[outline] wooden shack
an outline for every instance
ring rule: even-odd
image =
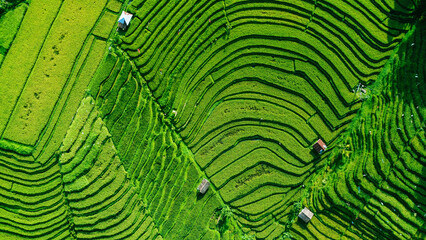
[[[120,17],[119,18],[118,23],[118,27],[123,30],[126,30],[130,23],[131,19],[133,15],[127,12],[123,11]]]
[[[299,213],[298,217],[306,223],[308,223],[312,218],[314,214],[307,208],[306,207]]]
[[[198,192],[202,194],[206,194],[205,193],[208,189],[210,185],[210,183],[207,179],[203,179],[199,186],[197,188]]]
[[[327,148],[326,144],[320,139],[313,145],[313,149],[319,153],[320,154],[324,152]]]

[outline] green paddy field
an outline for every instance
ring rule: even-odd
[[[0,239],[94,239],[217,240],[292,239],[381,240],[426,239],[426,138],[425,134],[426,102],[426,0],[43,0],[0,0]],[[123,10],[133,15],[127,29],[121,30],[117,24]],[[307,224],[298,215],[305,206],[315,214]],[[328,146],[321,155],[312,148],[319,138]],[[204,178],[211,183],[205,195],[196,189]]]

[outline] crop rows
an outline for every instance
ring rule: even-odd
[[[43,165],[37,162],[31,157],[24,158],[16,154],[0,151],[0,194],[1,204],[0,211],[1,215],[0,220],[0,238],[5,239],[27,238],[64,239],[70,235],[65,199],[62,193],[63,189],[61,182],[61,177],[56,159],[52,158]]]
[[[16,36],[12,46],[9,50],[7,56],[3,62],[0,69],[0,84],[5,87],[10,79],[14,79],[14,87],[7,88],[3,89],[3,93],[1,97],[3,103],[3,111],[1,111],[0,120],[1,123],[0,128],[1,135],[2,135],[7,125],[8,120],[18,99],[27,79],[36,60],[40,49],[49,30],[49,28],[54,20],[60,8],[60,1],[53,0],[49,1],[34,1],[29,8],[23,20],[19,31]],[[24,55],[20,52],[25,49],[28,43],[28,39],[31,39],[31,46],[33,50]],[[49,4],[50,11],[42,17],[38,16],[44,7],[45,9],[45,4]],[[19,62],[20,71],[15,71],[17,62]],[[34,35],[33,29],[38,29]]]
[[[234,239],[242,232],[260,239],[274,239],[289,233],[296,239],[390,239],[425,238],[425,136],[424,80],[425,76],[425,21],[419,23],[417,29],[404,36],[415,20],[415,6],[421,1],[313,0],[290,1],[226,0],[197,1],[135,0],[123,7],[122,0],[70,1],[50,0],[33,0],[0,18],[0,201],[0,239]],[[119,14],[125,9],[134,14],[129,30],[111,33]],[[294,221],[301,200],[316,214],[308,226]],[[231,215],[226,220],[238,221],[224,230],[217,215],[229,206]],[[322,157],[312,150],[312,145],[319,137],[329,145]],[[213,183],[205,195],[196,193],[196,188],[204,177]],[[359,94],[360,84],[371,84],[378,76],[379,82],[365,94]],[[385,66],[397,46],[399,52]],[[368,98],[362,105],[359,98],[363,96]]]
[[[3,108],[0,129],[6,133],[1,138],[1,148],[16,152],[25,155],[33,155],[35,159],[43,163],[48,161],[59,147],[71,122],[73,116],[84,94],[85,90],[105,52],[106,40],[93,33],[101,32],[96,29],[102,28],[105,33],[106,29],[111,30],[113,26],[110,21],[101,21],[106,16],[113,17],[113,15],[108,15],[112,10],[106,8],[100,9],[98,19],[93,18],[96,14],[92,13],[92,22],[95,26],[89,26],[85,25],[84,29],[88,35],[78,36],[81,44],[79,49],[77,44],[68,44],[72,40],[64,41],[75,33],[69,29],[62,29],[63,25],[59,23],[49,29],[50,33],[45,40],[36,34],[31,37],[26,36],[35,27],[39,34],[46,25],[51,25],[52,21],[65,22],[73,16],[74,12],[64,11],[60,14],[51,16],[55,5],[49,4],[50,11],[45,17],[50,17],[49,21],[38,23],[34,20],[42,9],[47,9],[43,1],[33,1],[28,10],[18,34],[0,70],[0,81],[3,86],[8,86],[10,80],[14,79],[14,87],[4,88],[2,96]],[[62,57],[65,53],[70,54],[68,48],[73,48],[72,53],[78,53],[73,62],[71,70],[67,75],[67,70],[58,67],[71,59]],[[40,48],[39,43],[44,50],[29,53],[24,60],[20,60],[22,48],[28,45],[33,49]],[[49,68],[40,63],[38,69],[33,66],[36,59],[48,60]],[[31,80],[25,75],[27,71],[43,76]],[[6,115],[9,110],[15,113],[15,118],[18,122],[11,120],[11,115]],[[72,9],[76,6],[69,4],[61,5],[63,9]],[[52,83],[45,85],[37,84],[38,80]],[[40,117],[48,117],[47,121],[41,121]],[[47,41],[54,44],[53,48],[47,45]],[[64,49],[58,49],[61,43]],[[29,131],[35,127],[38,131]],[[61,90],[59,83],[64,84]],[[55,102],[53,96],[58,96]],[[31,139],[36,143],[26,141]],[[81,27],[75,30],[82,31]],[[21,137],[26,140],[20,141]],[[34,87],[26,86],[30,84]],[[51,108],[51,112],[46,110]],[[20,63],[18,67],[16,62]]]
[[[60,10],[49,28],[47,38],[42,38],[42,44],[37,61],[31,66],[23,88],[16,103],[14,111],[10,113],[8,123],[2,134],[2,137],[8,139],[27,145],[35,145],[45,125],[40,123],[48,123],[57,101],[61,96],[62,92],[69,80],[68,75],[73,71],[74,63],[86,41],[94,25],[103,11],[106,1],[104,0],[94,5],[82,2],[77,4],[70,1],[60,2]],[[71,34],[69,31],[74,28],[79,30],[80,34]],[[76,13],[78,10],[79,18],[72,18]],[[111,31],[112,24],[109,28]]]
[[[13,10],[8,12],[0,17],[0,67],[2,62],[8,51],[12,43],[21,24],[22,20],[25,15],[26,11],[28,7],[26,4],[21,4]]]
[[[97,29],[101,28],[104,32],[111,31],[114,24],[109,21],[104,21],[108,15],[110,19],[116,19],[106,7],[107,1],[99,1],[91,8],[87,8],[87,3],[57,2],[53,0],[51,2],[41,1],[33,1],[30,6],[21,25],[20,29],[0,69],[0,81],[3,86],[7,86],[9,80],[14,79],[14,87],[5,88],[2,95],[3,109],[0,121],[1,138],[33,149],[34,155],[37,159],[47,146],[51,152],[56,151],[69,125],[74,112],[83,96],[83,92],[91,78],[105,51],[106,43],[107,34],[102,35]],[[33,49],[23,58],[22,51],[29,47]],[[37,15],[50,9],[42,18]],[[42,161],[47,161],[51,156],[44,156]],[[79,12],[79,17],[75,17],[76,8]],[[81,34],[74,34],[73,29],[77,30]],[[35,28],[37,33],[29,36]],[[49,146],[51,140],[56,143]],[[69,24],[76,27],[69,29]],[[59,132],[58,127],[63,129]],[[55,134],[57,138],[52,138]]]
[[[321,175],[315,185],[313,193],[307,200],[307,205],[311,206],[316,215],[311,224],[304,228],[297,224],[293,225],[292,234],[298,239],[309,239],[314,236],[325,236],[336,239],[424,239],[426,235],[424,226],[426,219],[424,201],[426,197],[425,178],[426,150],[425,133],[425,95],[424,81],[426,72],[425,63],[426,43],[424,36],[426,32],[425,21],[418,22],[417,27],[401,45],[378,81],[379,86],[375,88],[376,93],[364,104],[359,118],[351,128],[351,132],[335,159],[337,165],[348,162],[338,173],[326,179]]]
[[[162,239],[151,218],[144,211],[145,207],[142,200],[128,178],[112,141],[110,134],[95,108],[94,100],[90,97],[86,97],[82,102],[64,140],[60,150],[59,161],[60,169],[64,186],[64,191],[69,209],[69,220],[72,224],[72,229],[76,238],[81,239]]]
[[[414,7],[412,1],[400,1],[394,5],[383,2],[357,1],[181,1],[173,3],[166,1],[134,0],[129,8],[135,17],[120,46],[128,55],[146,81],[150,91],[182,139],[192,152],[197,163],[218,190],[222,200],[233,209],[243,231],[255,234],[257,238],[271,239],[280,235],[291,214],[291,206],[303,195],[303,189],[316,171],[324,166],[324,160],[311,151],[311,145],[320,137],[333,149],[334,142],[347,127],[361,105],[358,96],[354,92],[359,83],[365,84],[375,80],[392,52],[407,31]]]
[[[162,236],[166,239],[198,239],[203,237],[207,239],[214,239],[218,237],[216,232],[209,229],[210,219],[214,216],[215,210],[221,206],[215,192],[211,189],[202,197],[197,195],[196,189],[202,178],[201,172],[198,170],[191,154],[164,118],[159,107],[150,94],[143,80],[132,69],[131,63],[123,57],[114,57],[112,53],[104,61],[92,83],[90,90],[96,101],[97,106],[105,123],[111,134],[119,156],[131,182],[136,188],[141,199],[146,207],[147,212],[153,219]]]
[[[90,3],[83,1],[43,1],[33,0],[29,5],[22,22],[0,68],[0,84],[1,88],[0,101],[2,105],[0,120],[0,158],[1,164],[0,179],[1,183],[0,196],[2,204],[0,210],[2,214],[0,226],[0,238],[5,239],[68,239],[77,236],[88,239],[92,233],[84,232],[86,223],[75,225],[71,218],[70,203],[64,193],[68,191],[64,184],[60,166],[58,160],[58,151],[84,94],[85,90],[105,52],[107,38],[115,22],[103,20],[112,12],[118,12],[121,3],[114,1],[98,1]],[[149,218],[145,218],[147,224],[153,228]],[[109,15],[109,19],[115,19],[115,15]],[[75,216],[84,216],[80,211]],[[21,9],[27,9],[24,4]],[[96,28],[102,28],[102,33]],[[75,196],[67,192],[71,197]]]

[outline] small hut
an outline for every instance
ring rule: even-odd
[[[120,17],[119,18],[118,23],[118,27],[123,30],[126,30],[130,23],[131,19],[133,15],[127,12],[123,11]]]
[[[320,139],[313,145],[313,149],[319,153],[319,154],[323,154],[321,153],[324,152],[327,148],[326,144]]]
[[[299,213],[298,217],[306,223],[308,223],[312,218],[314,214],[307,208],[306,207]]]
[[[202,194],[206,194],[205,193],[208,189],[210,185],[210,183],[207,179],[203,179],[201,183],[197,188],[198,192]]]

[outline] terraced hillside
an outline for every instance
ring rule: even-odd
[[[121,0],[33,0],[24,2],[0,17],[0,239],[343,239],[425,239],[424,182],[425,148],[424,121],[425,37],[424,3],[420,0],[282,0],[260,1],[232,0],[211,1]],[[127,31],[114,30],[122,9],[134,14]],[[316,215],[307,226],[296,219],[301,206],[308,206]],[[320,137],[329,147],[323,155],[317,155],[311,146]],[[197,193],[196,187],[206,177],[212,184],[205,195]]]
[[[162,236],[166,239],[197,239],[201,238],[210,239],[219,238],[214,226],[209,227],[217,209],[221,208],[222,204],[215,191],[211,189],[204,197],[196,194],[197,185],[201,182],[203,175],[199,168],[194,161],[193,156],[177,134],[166,120],[160,108],[150,94],[149,90],[139,74],[132,70],[132,64],[119,53],[118,55],[112,54],[106,57],[97,75],[91,85],[90,91],[96,102],[97,107],[108,128],[121,159],[122,164],[127,171],[127,176],[136,189],[147,211],[154,221]]]
[[[321,158],[311,151],[311,145],[319,138],[323,139],[332,150],[337,138],[347,127],[361,105],[358,94],[354,93],[359,83],[367,84],[376,79],[394,49],[399,43],[415,18],[413,1],[390,2],[350,1],[184,1],[149,1],[133,1],[129,8],[137,17],[123,38],[120,46],[128,55],[146,82],[152,94],[184,142],[193,153],[197,163],[218,190],[223,201],[233,209],[239,225],[246,232],[260,238],[275,238],[282,234],[292,217],[293,204],[300,200],[304,193],[304,187],[310,185],[312,174],[323,168],[327,154]]]
[[[318,176],[311,193],[304,203],[312,207],[318,215],[306,229],[297,223],[293,226],[292,233],[295,237],[309,239],[315,236],[320,236],[336,239],[426,239],[425,184],[426,179],[425,170],[426,151],[425,144],[425,99],[426,47],[426,19],[422,20],[403,42],[373,86],[370,97],[363,105],[362,109],[346,137],[341,140],[340,149],[336,149],[335,154],[331,159],[330,169]]]
[[[93,195],[100,186],[93,186],[80,177],[77,183],[75,177],[80,175],[85,166],[73,171],[72,164],[79,161],[87,164],[87,161],[77,158],[65,168],[61,168],[59,159],[65,163],[67,159],[61,159],[60,148],[82,99],[86,89],[104,54],[109,36],[114,26],[121,2],[102,0],[89,2],[85,1],[33,0],[29,5],[24,3],[1,17],[1,32],[9,35],[1,35],[2,57],[0,68],[0,103],[1,107],[0,116],[0,239],[54,239],[85,238],[89,235],[100,236],[96,229],[101,230],[109,225],[99,226],[93,225],[113,213],[110,208],[120,209],[114,205],[119,195],[109,201],[110,205],[99,205],[100,198],[91,201],[92,209],[82,209],[84,202],[80,200],[79,191],[85,189]],[[115,190],[125,184],[122,179],[109,178],[111,183],[115,183]],[[135,196],[128,189],[121,199],[130,199]],[[114,161],[99,159],[96,163],[109,163]],[[151,218],[138,218],[149,224]],[[114,168],[114,176],[119,175],[120,169]],[[91,176],[103,177],[104,171]],[[120,202],[120,207],[124,208],[128,202]],[[111,169],[106,166],[99,164],[104,169]],[[126,210],[123,214],[128,213],[133,207]],[[132,231],[125,228],[120,231]],[[75,207],[77,199],[79,207]],[[22,22],[15,23],[22,18]]]

